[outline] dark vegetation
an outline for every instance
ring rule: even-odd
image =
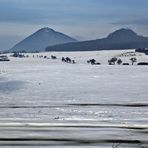
[[[51,54],[51,59],[57,59],[57,57],[52,55]]]
[[[88,65],[90,62],[90,64],[95,65],[100,65],[102,64],[98,62],[97,63],[95,59],[91,59],[87,61]]]
[[[145,53],[143,54],[148,55],[148,48],[139,48],[134,51],[136,52]]]
[[[20,53],[15,52],[10,56],[20,58],[24,58],[25,56],[24,55]]]
[[[76,62],[77,61],[70,59],[72,58],[66,57],[67,58],[63,57],[62,56],[62,60],[61,58],[62,62],[63,62],[75,64]]]
[[[138,61],[137,60],[134,56],[134,58],[130,58],[130,62],[131,60],[132,65],[134,65],[134,63]]]
[[[114,57],[109,60],[108,61],[108,65],[122,65],[120,64],[125,65],[130,65],[130,63],[123,63],[123,62],[120,58]],[[66,57],[67,58],[63,57],[62,57],[61,61],[66,63],[70,63],[75,64],[76,62],[77,61],[70,59],[72,58]],[[87,60],[87,63],[93,65],[101,65],[101,63],[96,61],[96,59],[91,59]],[[134,56],[133,58],[131,58],[129,59],[131,63],[131,65],[134,65],[135,62],[136,64],[137,60]],[[138,63],[138,65],[147,65],[147,63],[145,62],[140,62],[142,63]],[[51,58],[51,59],[56,60],[54,59],[59,59],[57,57],[52,55]]]
[[[123,65],[131,65],[128,63],[123,63]]]
[[[148,62],[141,62],[136,65],[148,65]]]

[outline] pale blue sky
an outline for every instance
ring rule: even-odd
[[[126,28],[130,28],[143,35],[148,36],[148,0],[0,0],[0,49],[6,49],[11,48],[14,44],[30,34],[43,27],[47,26],[76,38],[82,40],[94,39],[104,37],[109,33],[115,30],[123,27]]]

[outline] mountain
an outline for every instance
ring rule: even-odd
[[[72,43],[62,44],[60,45],[50,46],[46,48],[46,51],[88,51],[105,50],[111,50],[126,49],[143,48],[148,48],[148,37],[144,37],[139,35],[133,31],[129,29],[120,29],[110,34],[105,38],[101,39],[87,41]]]
[[[76,40],[62,33],[54,31],[53,29],[46,27],[44,28],[43,28],[39,30],[22,41],[17,44],[11,49],[9,50],[12,51],[22,51],[31,52],[40,51],[44,51],[47,46],[51,46],[53,45],[67,43],[72,42],[76,42]]]

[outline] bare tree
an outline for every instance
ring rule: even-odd
[[[135,64],[133,63],[137,62],[137,60],[134,56],[134,58],[131,58],[130,60],[132,64],[133,65]]]
[[[122,60],[120,59],[118,59],[117,62],[118,65],[121,65],[122,64]]]
[[[114,57],[109,60],[108,61],[109,65],[115,65],[115,63],[116,63],[118,59],[115,57]]]

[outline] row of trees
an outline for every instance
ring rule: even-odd
[[[120,58],[115,57],[111,58],[109,61],[108,59],[108,64],[111,65],[117,65],[115,64],[120,65],[122,65],[120,64],[125,65],[129,65],[129,63],[123,63],[123,62]],[[64,58],[66,57],[62,57],[62,62],[71,63],[75,64],[76,63],[75,60],[72,60],[68,57]],[[22,58],[27,57],[28,59],[29,55],[26,56],[20,53],[15,52],[13,55],[10,56]],[[91,59],[86,62],[89,63],[93,65],[100,65],[102,64],[98,62],[94,59]],[[133,58],[130,58],[131,63],[133,66],[136,61],[137,63],[137,61],[136,57],[131,57]],[[40,55],[39,57],[37,54],[37,57],[41,58],[45,58],[50,59],[46,56]],[[57,59],[57,57],[53,55],[51,55],[51,59]],[[33,59],[35,57],[33,54]]]
[[[131,65],[128,63],[123,63],[123,62],[119,57],[119,59],[116,57],[111,58],[109,61],[108,59],[108,64],[111,65],[117,65],[115,64],[122,65],[120,64],[125,65]],[[90,62],[90,64],[95,65],[100,65],[102,64],[98,62],[97,63],[95,59],[91,59],[87,61],[88,65]],[[135,57],[131,57],[133,58],[130,58],[131,63],[133,66],[136,61],[137,63],[137,59]]]
[[[108,59],[108,64],[111,65],[115,65],[116,64],[121,65],[121,64],[125,65],[129,65],[129,63],[123,63],[123,62],[119,57],[119,59],[116,57],[111,58],[109,61]],[[137,62],[137,60],[134,56],[133,58],[130,58],[130,60],[132,64],[133,65],[135,64],[133,63]]]

